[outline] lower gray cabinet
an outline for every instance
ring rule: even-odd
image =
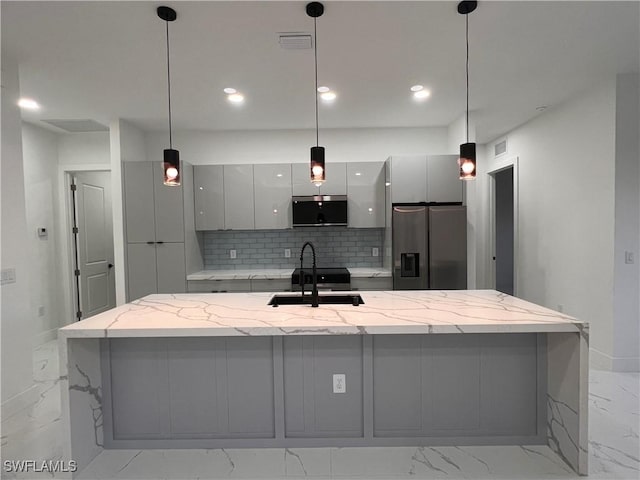
[[[315,336],[283,337],[285,422],[285,437],[363,437],[363,401],[362,336]],[[333,374],[344,374],[346,381],[346,391],[342,393],[333,393]]]
[[[274,415],[273,350],[271,337],[236,338],[232,337],[200,338],[175,338],[113,339],[109,341],[112,432],[114,440],[145,440],[195,438],[274,438]]]
[[[157,293],[184,293],[186,289],[186,280],[185,248],[184,243],[175,243],[154,242],[150,243],[127,243],[127,285],[128,301],[132,301],[147,295]]]

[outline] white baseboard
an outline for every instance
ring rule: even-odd
[[[34,347],[37,347],[46,343],[53,340],[57,339],[57,328],[42,332],[36,335],[34,341]]]
[[[623,372],[640,372],[640,358],[636,357],[613,357],[607,354],[593,348],[590,348],[590,367],[595,369],[608,371]]]
[[[38,401],[40,396],[40,392],[36,385],[34,384],[24,391],[12,397],[4,402],[0,407],[2,420],[3,421],[14,415],[30,405],[31,405]]]

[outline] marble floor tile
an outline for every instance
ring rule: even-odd
[[[414,478],[547,480],[560,479],[580,479],[546,446],[477,446],[473,447],[408,447],[330,448],[175,450],[104,450],[78,477],[87,480],[119,479],[194,480],[233,478],[252,479],[278,478],[295,479],[385,479]],[[616,373],[592,370],[590,374],[589,418],[590,456],[590,479],[640,480],[640,376],[636,373]],[[60,395],[58,378],[57,342],[52,341],[34,350],[34,380],[39,396],[35,401],[10,417],[2,419],[2,459],[56,460],[62,457],[60,417]],[[43,478],[67,478],[67,474],[16,474],[3,471],[2,478],[38,479]]]

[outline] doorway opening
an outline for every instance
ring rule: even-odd
[[[489,173],[491,194],[491,224],[490,228],[491,248],[491,266],[490,271],[492,279],[493,289],[511,295],[517,295],[517,246],[518,214],[518,171],[516,158],[503,164]]]
[[[111,185],[111,173],[106,171],[69,172],[68,184],[71,231],[71,271],[74,311],[75,320],[81,320],[115,307],[115,285]]]

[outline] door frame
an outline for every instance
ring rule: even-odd
[[[519,156],[515,156],[494,161],[491,167],[487,172],[488,180],[489,216],[489,236],[487,264],[488,279],[490,288],[496,289],[496,264],[494,259],[496,255],[496,237],[495,233],[496,221],[495,215],[496,205],[496,195],[495,174],[509,168],[513,168],[513,209],[514,213],[513,224],[514,237],[513,244],[513,285],[514,297],[519,295],[518,281],[519,235]]]
[[[62,275],[63,291],[64,316],[61,327],[77,321],[76,314],[76,300],[78,293],[73,273],[76,261],[75,257],[74,240],[72,231],[73,221],[73,206],[71,200],[71,190],[72,176],[77,173],[93,171],[104,171],[113,174],[110,164],[97,164],[93,165],[65,165],[59,166],[59,185],[60,193],[59,204],[60,212],[65,212],[60,215],[61,225],[59,236],[61,248],[60,270]]]

